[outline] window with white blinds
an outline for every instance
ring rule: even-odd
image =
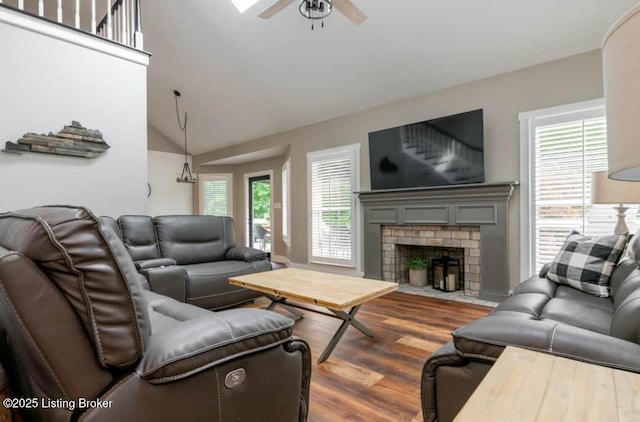
[[[200,212],[202,215],[225,216],[232,216],[232,186],[233,174],[212,174],[210,175],[202,175],[199,177],[200,191]]]
[[[307,157],[308,165],[309,196],[310,262],[315,262],[356,267],[356,204],[354,192],[358,189],[359,161],[359,144],[344,147],[309,153]]]
[[[289,235],[290,219],[289,215],[290,203],[290,158],[284,164],[282,168],[282,233],[283,241],[288,244],[289,240]]]
[[[585,235],[597,236],[612,234],[617,220],[616,213],[611,204],[591,204],[591,173],[607,169],[606,120],[603,106],[555,114],[537,116],[530,121],[531,136],[530,155],[530,204],[529,209],[531,222],[530,251],[529,262],[531,263],[530,274],[536,273],[544,264],[553,260],[567,235],[574,229]],[[635,207],[627,213],[627,223],[631,231],[640,226],[640,221],[637,217],[639,208]]]

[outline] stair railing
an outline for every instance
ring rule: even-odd
[[[143,40],[141,28],[140,0],[116,0],[111,7],[109,12],[96,27],[96,31],[98,35],[132,47],[142,49]]]
[[[140,0],[101,0],[106,3],[107,15],[96,25],[96,0],[90,0],[91,7],[89,33],[132,47],[143,50],[143,36],[141,30]],[[37,0],[37,11],[25,9],[24,0],[17,0],[17,9],[82,31],[80,0],[75,0],[75,10],[72,24],[64,21],[63,14],[62,0],[57,0],[55,18],[53,18],[51,13],[45,14],[44,0]],[[1,5],[4,0],[0,0]]]

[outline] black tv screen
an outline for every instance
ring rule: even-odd
[[[369,142],[371,185],[371,190],[435,186],[475,183],[484,183],[483,124],[483,110],[472,111],[369,133]]]

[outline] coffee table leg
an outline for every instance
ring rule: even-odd
[[[287,305],[283,303],[279,303],[279,305],[285,309],[296,317],[296,320],[303,318],[304,314],[293,307]]]
[[[337,317],[344,320],[328,344],[317,362],[319,364],[325,361],[330,355],[350,324],[368,336],[373,338],[373,333],[365,326],[354,318],[360,308],[361,304],[352,308],[348,313],[341,311],[332,311]]]
[[[359,321],[355,319],[352,318],[351,323],[352,326],[360,331],[364,334],[370,337],[373,337],[373,332],[367,327]]]
[[[270,295],[266,295],[271,301],[271,302],[266,309],[268,310],[272,310],[278,305],[279,305],[295,316],[296,321],[302,318],[305,315],[293,307],[289,306],[284,303],[284,300]]]

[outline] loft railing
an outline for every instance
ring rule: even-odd
[[[116,0],[113,4],[110,10],[97,26],[96,31],[98,35],[126,45],[142,49],[141,17],[140,16],[140,0]]]
[[[0,0],[0,4],[16,8],[20,10],[79,30],[83,30],[104,38],[132,47],[143,50],[143,36],[141,30],[140,0],[83,0],[82,4],[86,7],[89,3],[90,10],[80,8],[81,0],[57,0],[55,12],[50,9],[45,10],[45,0],[37,0],[37,8],[25,8],[25,0]],[[69,9],[74,1],[75,7],[72,18],[68,19],[71,14],[63,12],[63,4]],[[105,17],[96,25],[96,16],[97,10],[101,10]],[[47,7],[52,3],[48,0]],[[34,2],[28,2],[31,6]]]

